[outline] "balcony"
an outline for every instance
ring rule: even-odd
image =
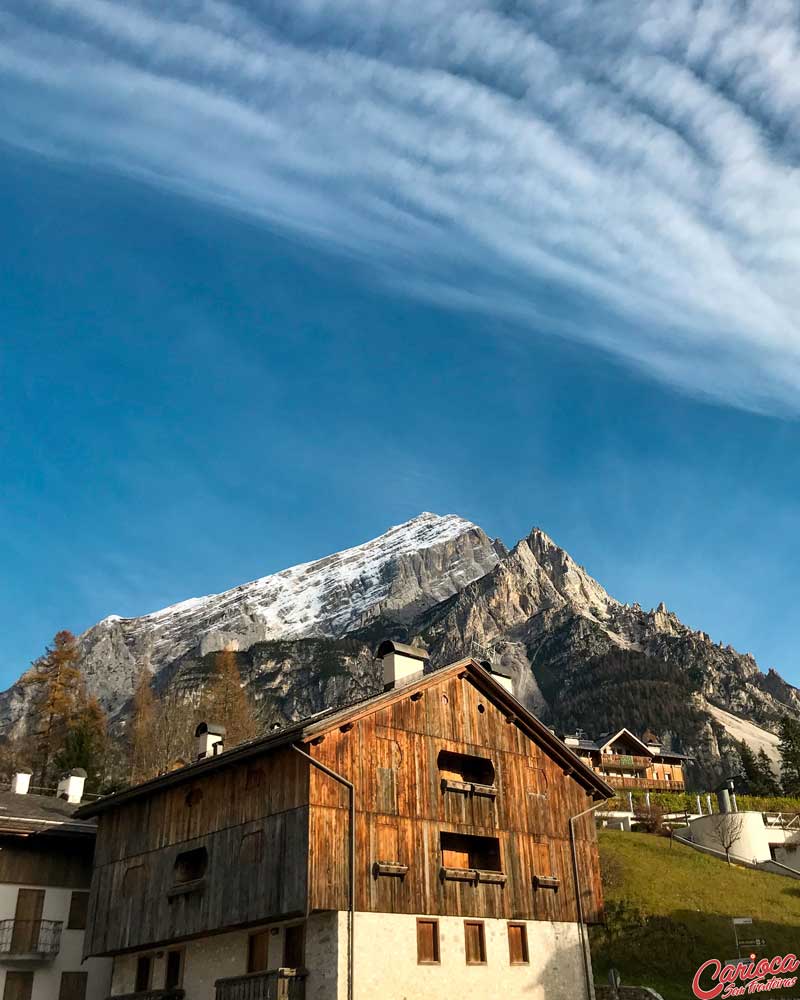
[[[646,769],[651,766],[653,762],[651,758],[639,756],[614,754],[603,754],[600,759],[600,766],[604,767],[608,766],[617,768],[634,769]]]
[[[685,788],[684,780],[665,781],[640,777],[622,777],[600,773],[604,780],[614,788],[634,790],[675,792],[683,792]]]
[[[220,979],[216,981],[216,1000],[305,1000],[305,970],[281,968],[275,970],[253,973],[245,975]]]
[[[62,925],[62,921],[5,919],[0,921],[0,960],[12,961],[50,961],[59,953]]]

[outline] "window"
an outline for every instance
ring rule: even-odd
[[[467,870],[472,869],[501,872],[500,849],[498,838],[442,832],[440,838],[442,857],[442,865],[446,868]]]
[[[75,929],[82,930],[86,929],[89,896],[89,892],[73,891],[71,897],[67,928],[69,930]]]
[[[440,964],[439,930],[438,919],[417,918],[417,942],[418,964]]]
[[[88,974],[85,970],[75,972],[62,972],[60,981],[59,1000],[85,1000],[87,985]]]
[[[302,968],[304,964],[304,924],[294,924],[286,927],[284,933],[283,962],[283,966],[287,968]]]
[[[441,750],[438,756],[438,768],[442,778],[464,783],[474,783],[489,786],[493,785],[495,780],[495,771],[492,761],[486,758]]]
[[[484,923],[481,921],[465,921],[464,925],[465,931],[465,946],[466,964],[471,965],[479,965],[486,964],[486,951]]]
[[[181,885],[202,879],[206,872],[208,860],[208,855],[206,847],[201,847],[179,854],[176,858],[174,867],[175,883]]]
[[[248,960],[247,973],[264,971],[268,969],[269,965],[269,940],[270,934],[268,930],[252,933],[248,940]]]
[[[141,956],[137,958],[135,980],[135,992],[142,992],[147,991],[151,988],[152,966],[152,958],[149,956]]]
[[[6,974],[3,996],[3,1000],[31,1000],[34,974],[32,971],[16,971],[8,970]]]
[[[177,989],[182,985],[183,975],[184,953],[183,949],[173,949],[166,952],[165,975],[165,980],[164,985],[167,990]]]
[[[523,923],[508,923],[509,959],[511,965],[529,964],[529,958],[527,934],[527,926]]]
[[[263,842],[264,838],[262,829],[243,834],[241,841],[239,859],[241,863],[252,863],[261,862],[263,855]]]

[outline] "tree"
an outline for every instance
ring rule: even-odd
[[[31,745],[31,761],[36,783],[44,787],[54,779],[55,756],[63,744],[84,695],[83,679],[79,667],[79,653],[75,636],[66,629],[56,634],[52,644],[39,659],[34,662],[22,680],[24,686],[33,692],[29,714],[28,729]]]
[[[743,772],[747,780],[749,794],[766,797],[780,795],[780,789],[772,770],[772,766],[763,748],[759,752],[758,757],[754,754],[752,749],[744,740],[736,744],[737,751]]]
[[[96,697],[83,696],[75,717],[71,721],[63,745],[54,757],[54,763],[60,773],[76,768],[83,768],[87,774],[86,791],[98,791],[107,775],[107,761],[109,745],[107,717]]]
[[[163,693],[156,699],[152,686],[153,674],[146,665],[140,673],[135,692],[129,739],[130,757],[130,781],[135,785],[170,770],[178,763],[184,763],[191,758],[193,731],[195,724],[195,710],[190,701],[180,692],[174,688]]]
[[[743,825],[743,818],[741,814],[735,813],[720,813],[712,816],[709,826],[709,838],[718,845],[725,854],[727,862],[731,865],[731,850],[740,838]]]
[[[780,738],[779,749],[781,756],[781,782],[784,795],[794,797],[800,796],[800,722],[785,715],[780,724],[779,734]]]
[[[147,664],[140,671],[133,699],[133,710],[130,726],[130,778],[132,785],[146,780],[157,773],[153,736],[155,721],[155,700],[152,688],[153,675]]]
[[[231,747],[256,737],[260,730],[251,700],[243,685],[234,649],[226,649],[216,654],[213,674],[207,684],[200,702],[200,712],[206,721],[218,723],[226,728],[225,747]]]

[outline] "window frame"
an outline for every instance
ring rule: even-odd
[[[173,887],[179,887],[191,886],[201,882],[205,879],[208,867],[209,855],[207,847],[203,845],[176,854],[173,867]]]
[[[418,917],[416,921],[417,938],[417,964],[427,966],[436,966],[441,965],[441,952],[440,943],[439,922],[438,918],[430,917]],[[431,959],[421,958],[420,939],[420,925],[430,926],[432,929],[432,952],[434,957]]]
[[[482,920],[464,920],[465,944],[465,961],[467,966],[484,966],[488,964],[487,955],[485,929],[485,922]],[[470,949],[469,928],[474,927],[478,929],[478,942],[479,960],[470,959]]]
[[[247,974],[267,971],[269,967],[269,949],[270,928],[263,928],[261,929],[252,931],[248,936],[247,961]],[[255,942],[258,938],[263,938],[266,943],[265,965],[261,968],[255,968],[254,956],[255,950],[254,946]]]
[[[530,965],[530,957],[528,941],[528,932],[527,923],[520,921],[509,921],[507,924],[507,930],[509,949],[509,964],[513,966]],[[520,937],[522,959],[516,960],[514,957],[514,953],[512,945],[512,930],[518,930],[521,932]]]
[[[306,928],[304,923],[296,923],[284,926],[282,946],[282,963],[284,967],[291,968],[303,968],[305,965]],[[300,955],[301,959],[300,963],[290,963],[288,960],[287,950],[288,936],[290,932],[300,934]]]
[[[153,956],[149,954],[137,956],[134,983],[135,992],[145,992],[152,989],[153,973],[154,967]],[[140,970],[142,967],[142,963],[147,963],[147,969],[146,984],[140,987]]]
[[[169,990],[182,988],[184,975],[186,951],[184,947],[168,948],[165,953],[164,970],[164,989]],[[177,982],[171,985],[168,983],[169,969],[169,959],[171,955],[178,955],[179,968]]]

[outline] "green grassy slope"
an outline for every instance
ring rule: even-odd
[[[754,922],[747,934],[767,940],[759,955],[800,953],[800,881],[730,865],[666,838],[653,835],[600,830],[599,839],[608,927],[591,929],[592,952],[596,982],[606,984],[609,966],[618,968],[624,985],[651,985],[668,1000],[686,1000],[691,997],[691,980],[698,966],[709,957],[732,958],[736,954],[731,920],[733,916],[752,917]],[[771,994],[780,999],[787,991],[777,991]]]

